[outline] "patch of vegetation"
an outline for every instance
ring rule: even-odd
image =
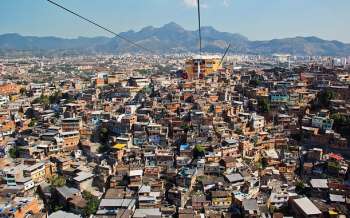
[[[195,146],[193,150],[193,154],[194,158],[203,157],[205,154],[205,149],[202,145],[198,144],[196,145]]]
[[[62,176],[57,175],[53,176],[50,180],[50,182],[53,187],[61,187],[65,185],[66,183],[66,179]]]
[[[18,158],[23,151],[23,149],[19,147],[15,146],[15,147],[9,149],[8,153],[11,158]]]
[[[330,105],[330,101],[336,98],[336,93],[333,91],[328,90],[324,90],[319,93],[318,94],[312,104],[312,109],[315,110],[316,110],[320,108],[328,108]]]
[[[55,212],[63,209],[63,206],[58,204],[56,204],[52,205],[53,209],[52,207],[53,212]]]
[[[110,150],[110,146],[109,146],[106,144],[101,144],[98,148],[98,153],[102,153],[107,152]]]
[[[91,215],[96,213],[99,205],[100,204],[100,200],[95,196],[91,194],[91,193],[87,191],[83,191],[82,194],[83,198],[87,201],[86,207],[84,209],[84,216],[89,217]]]
[[[50,101],[49,97],[45,95],[41,95],[41,96],[37,98],[32,101],[32,104],[41,104],[45,106],[45,107],[49,106],[50,102]]]
[[[182,126],[181,124],[181,129],[187,134],[191,128],[188,124],[183,124]]]
[[[136,71],[141,75],[144,76],[151,74],[151,70],[147,69],[140,69]]]
[[[109,130],[106,128],[104,127],[100,129],[99,133],[99,137],[101,142],[106,143],[108,140],[109,134]]]
[[[264,170],[267,166],[268,168],[268,163],[267,159],[263,157],[264,158],[261,158],[260,165]]]
[[[259,99],[258,102],[258,108],[259,112],[264,113],[265,113],[269,112],[271,108],[270,109],[270,105],[267,99]]]
[[[50,104],[54,104],[59,103],[59,102],[62,98],[63,97],[62,92],[58,91],[56,92],[52,95],[49,97],[49,100]]]
[[[335,120],[334,121],[333,128],[334,126],[335,131],[341,134],[341,135],[349,140],[350,140],[350,117],[339,113],[336,113],[331,115],[331,119]]]
[[[258,87],[261,83],[262,81],[259,79],[253,78],[255,79],[250,80],[249,85],[253,87]]]
[[[33,117],[28,125],[29,127],[33,127],[37,124],[38,120],[34,117]]]
[[[173,68],[171,65],[161,66],[163,65],[157,65],[156,67],[158,68],[157,73],[167,74],[171,73],[171,72]]]
[[[242,129],[241,128],[237,128],[237,130],[236,128],[234,132],[239,135],[242,135],[243,133]]]
[[[16,148],[12,148],[10,149],[9,150],[9,156],[12,158],[17,158],[17,149]]]
[[[108,144],[109,134],[109,130],[106,128],[104,127],[100,129],[99,132],[98,137],[99,135],[99,140],[101,143],[100,147],[98,148],[98,152],[101,153],[102,153],[106,152],[110,150],[110,146]]]
[[[301,195],[307,194],[306,193],[306,189],[305,185],[302,181],[298,181],[295,186],[296,186],[296,190],[295,188],[296,193],[297,193]]]

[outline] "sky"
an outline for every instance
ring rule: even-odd
[[[324,39],[337,40],[350,43],[350,30],[349,26],[350,16],[350,0],[201,0],[202,26],[212,26],[220,31],[242,34],[252,40],[267,40],[278,38],[301,36],[316,36]],[[190,30],[197,29],[196,0],[55,0],[56,2],[93,20],[104,26],[111,28],[114,32],[122,32],[130,30],[137,31],[146,26],[153,26],[158,27],[173,21]],[[0,34],[9,33],[18,33],[23,35],[40,36],[56,36],[70,38],[81,36],[110,36],[109,34],[80,20],[72,15],[50,4],[45,0],[0,0]]]

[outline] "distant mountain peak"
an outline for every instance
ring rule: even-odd
[[[201,28],[202,32],[203,30],[206,31],[218,32],[214,27],[210,26],[202,26]]]
[[[212,53],[222,53],[230,42],[231,44],[230,53],[247,54],[255,54],[270,55],[276,53],[288,53],[293,55],[314,56],[350,56],[350,44],[346,44],[335,40],[332,41],[324,40],[314,36],[304,37],[294,37],[261,41],[251,41],[246,37],[236,33],[222,32],[211,26],[202,26],[203,48],[203,52]],[[8,55],[10,51],[15,54],[19,51],[30,51],[34,54],[44,55],[70,51],[75,54],[106,53],[111,54],[127,52],[141,52],[138,48],[133,46],[119,38],[96,37],[92,38],[86,37],[80,37],[73,39],[67,39],[55,37],[45,37],[23,36],[13,33],[0,35],[0,55]],[[147,26],[136,32],[132,30],[125,32],[119,34],[124,37],[148,48],[161,53],[178,52],[198,52],[198,34],[197,30],[187,30],[175,22],[171,22],[159,27]]]
[[[174,29],[181,30],[185,30],[182,26],[174,22],[170,22],[166,24],[161,27],[161,28],[166,29]]]
[[[140,32],[142,32],[151,31],[155,29],[155,27],[154,27],[150,25],[151,26],[147,26],[141,29]]]

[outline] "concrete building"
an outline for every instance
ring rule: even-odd
[[[218,56],[203,56],[199,57],[200,56],[192,58],[186,61],[186,66],[185,66],[188,79],[193,79],[198,77],[198,69],[198,65],[200,65],[200,71],[199,78],[203,78],[215,72],[221,67],[220,64],[220,57]]]

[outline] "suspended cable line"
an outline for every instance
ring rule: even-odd
[[[197,8],[198,20],[198,24],[199,28],[198,26],[199,40],[199,53],[201,56],[202,52],[202,41],[201,26],[201,21],[200,6],[200,0],[197,0]]]
[[[50,3],[68,12],[93,25],[101,29],[106,31],[111,34],[131,44],[134,46],[139,48],[148,52],[155,53],[155,54],[158,53],[154,51],[141,45],[140,45],[117,33],[108,28],[101,25],[92,20],[85,17],[57,3],[51,0],[46,0]]]
[[[224,60],[224,59],[228,52],[231,46],[230,42],[229,44],[224,53],[224,54],[221,59],[219,66],[221,66]]]

